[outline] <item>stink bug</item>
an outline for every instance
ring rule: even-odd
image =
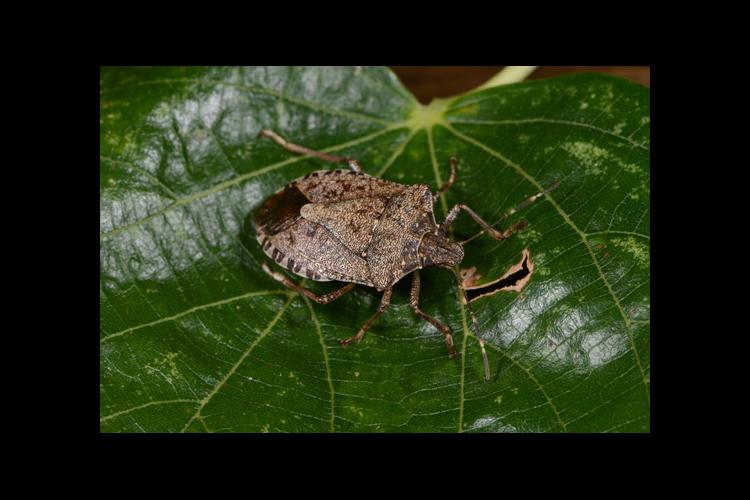
[[[383,292],[379,308],[352,337],[339,341],[344,346],[360,341],[374,322],[389,307],[393,285],[409,273],[413,274],[409,304],[414,313],[432,324],[443,334],[450,358],[456,356],[451,327],[422,311],[419,306],[420,278],[419,269],[432,266],[455,268],[464,258],[463,244],[448,239],[448,229],[462,209],[490,236],[501,241],[527,225],[524,220],[503,231],[496,230],[465,204],[454,205],[441,224],[437,224],[432,207],[439,194],[448,190],[456,180],[457,159],[450,158],[451,173],[449,179],[433,194],[427,184],[407,185],[380,179],[364,173],[355,159],[329,155],[288,142],[271,130],[262,130],[260,135],[272,139],[287,150],[332,162],[347,164],[349,168],[315,171],[291,182],[264,201],[252,215],[252,223],[263,251],[280,265],[295,274],[316,281],[337,281],[349,283],[337,290],[323,295],[315,294],[263,263],[263,270],[280,283],[320,304],[326,304],[349,292],[358,284],[372,287]],[[489,378],[488,362],[476,319],[464,292],[464,302],[472,315],[472,327],[482,348],[485,366],[485,377]],[[530,198],[506,215],[513,213],[555,187],[556,185]]]

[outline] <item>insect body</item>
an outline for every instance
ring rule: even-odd
[[[316,281],[338,281],[350,283],[339,289],[324,295],[315,294],[264,264],[263,269],[277,281],[319,303],[328,303],[346,293],[358,284],[372,287],[383,293],[379,308],[354,336],[341,341],[343,346],[360,341],[372,324],[389,306],[393,285],[409,273],[413,275],[410,302],[412,310],[443,333],[450,357],[456,356],[450,327],[421,311],[418,304],[420,285],[419,269],[431,266],[451,268],[459,264],[464,256],[462,245],[447,238],[449,227],[461,210],[465,211],[492,237],[498,240],[506,238],[526,223],[517,224],[504,232],[497,231],[465,205],[455,205],[441,224],[437,224],[432,206],[440,192],[446,191],[455,182],[457,161],[451,157],[451,177],[434,195],[426,184],[408,185],[383,180],[364,173],[354,159],[332,156],[289,143],[272,131],[264,130],[261,135],[271,138],[286,149],[334,162],[348,163],[349,169],[322,170],[313,172],[290,183],[267,199],[254,213],[252,219],[258,241],[264,252],[281,266],[298,275]]]
[[[384,291],[409,273],[429,265],[455,265],[463,259],[463,247],[441,236],[433,214],[432,195],[428,185],[405,185],[383,180],[350,170],[315,171],[291,183],[268,199],[258,210],[255,220],[258,239],[266,253],[282,266],[299,275],[318,281],[341,281],[357,283]]]

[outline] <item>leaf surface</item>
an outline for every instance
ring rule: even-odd
[[[108,432],[648,432],[650,404],[649,181],[649,90],[623,80],[590,74],[495,87],[421,107],[387,68],[241,68],[101,69],[100,96],[100,430]],[[380,294],[362,286],[329,305],[319,305],[286,290],[260,270],[265,258],[247,224],[247,215],[267,197],[295,178],[332,165],[287,152],[257,132],[270,127],[288,140],[315,149],[357,158],[366,172],[401,183],[427,183],[436,188],[449,176],[448,157],[459,157],[458,181],[434,206],[439,221],[455,203],[464,203],[492,223],[519,202],[559,180],[561,186],[502,223],[503,228],[524,218],[529,228],[500,243],[483,235],[466,245],[462,268],[476,267],[484,283],[504,274],[528,247],[536,269],[522,293],[502,292],[473,302],[490,358],[492,379],[484,382],[481,354],[452,272],[442,269],[422,270],[421,308],[452,327],[459,357],[449,360],[441,333],[409,310],[409,278],[396,285],[391,306],[359,344],[343,349],[337,340],[353,335],[376,309]],[[479,231],[467,215],[460,215],[452,234],[459,241]],[[306,281],[304,285],[321,294],[341,285]]]

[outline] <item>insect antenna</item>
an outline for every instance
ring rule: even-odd
[[[540,197],[556,189],[560,184],[560,180],[554,182],[551,186],[536,194],[528,198],[507,212],[497,221],[489,226],[493,227],[500,223],[512,215],[530,205]],[[482,235],[485,231],[483,230],[467,239],[460,242],[459,244],[463,245]]]
[[[488,358],[485,348],[485,343],[481,337],[477,318],[469,301],[464,288],[460,277],[460,273],[455,272],[455,275],[458,281],[458,286],[461,293],[461,298],[462,302],[466,307],[469,312],[471,319],[471,328],[480,346],[483,360],[484,374],[485,380],[489,380],[491,376]]]

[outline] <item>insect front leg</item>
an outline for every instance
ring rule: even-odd
[[[392,293],[392,287],[385,289],[382,296],[380,305],[378,309],[366,322],[355,335],[340,341],[340,344],[345,347],[352,343],[352,342],[359,343],[372,325],[377,319],[389,306]]]
[[[470,208],[463,204],[458,204],[451,209],[439,229],[439,234],[443,236],[447,236],[448,228],[454,221],[460,211],[463,210],[476,222],[481,226],[484,231],[488,233],[491,238],[498,240],[502,240],[512,235],[517,231],[526,227],[528,223],[524,220],[513,225],[508,229],[502,232],[497,230],[492,227]]]
[[[281,273],[271,270],[267,263],[263,262],[262,267],[264,271],[277,281],[289,288],[320,304],[327,304],[335,300],[352,290],[356,285],[356,283],[350,283],[339,289],[329,293],[321,295],[318,295],[311,291],[304,288],[297,283],[289,279]]]
[[[421,283],[419,272],[417,269],[413,274],[409,305],[414,312],[423,319],[429,322],[439,330],[444,335],[446,344],[450,357],[453,358],[456,356],[456,352],[453,341],[451,328],[440,321],[425,313],[419,308],[419,298]]]
[[[275,132],[264,128],[258,135],[261,136],[270,138],[278,144],[289,151],[296,153],[309,155],[323,160],[338,163],[347,163],[350,168],[356,172],[361,172],[362,170],[356,160],[346,157],[335,156],[331,155],[288,142]]]

